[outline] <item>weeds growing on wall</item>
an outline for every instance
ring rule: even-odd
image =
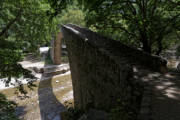
[[[119,99],[118,100],[118,104],[114,109],[113,107],[110,111],[109,118],[109,120],[134,120],[136,117],[135,109],[137,108],[133,108],[135,107],[129,105],[128,101],[126,102],[124,102]]]

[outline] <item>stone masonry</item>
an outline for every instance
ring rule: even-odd
[[[117,102],[116,103],[117,99],[121,99],[123,101],[129,100],[133,99],[133,91],[137,90],[136,88],[135,81],[133,78],[133,66],[135,65],[163,72],[166,70],[166,61],[156,56],[152,56],[141,51],[127,46],[119,42],[99,35],[85,28],[82,28],[71,24],[62,27],[63,36],[66,41],[72,77],[74,96],[75,108],[85,109],[92,108],[108,110],[112,107],[116,106]]]
[[[56,38],[52,40],[51,45],[52,49],[51,47],[51,58],[54,64],[57,65],[61,64],[61,45],[62,37],[62,33],[61,32],[57,34]]]

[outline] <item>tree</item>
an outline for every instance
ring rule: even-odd
[[[49,16],[47,16],[47,11],[50,11],[51,9],[50,5],[44,1],[28,0],[1,0],[0,5],[0,79],[5,78],[5,82],[9,83],[10,82],[12,77],[16,79],[17,81],[20,77],[24,76],[22,77],[29,79],[34,79],[34,77],[30,74],[31,72],[24,69],[18,62],[20,62],[23,58],[27,51],[28,52],[36,52],[39,45],[42,45],[49,44],[52,36],[52,33],[56,33],[58,30],[57,28],[58,20],[54,18],[50,20]]]
[[[162,51],[162,50],[167,48],[167,42],[170,43],[173,41],[168,38],[174,36],[177,31],[179,31],[180,25],[180,0],[92,0],[94,1],[86,0],[78,0],[79,4],[83,5],[84,10],[86,11],[86,15],[85,19],[89,27],[95,27],[97,31],[111,34],[112,37],[119,39],[125,43],[136,47],[141,48],[146,52],[159,55]],[[54,5],[56,1],[60,3],[65,2],[62,0],[54,0]],[[57,12],[62,10],[56,9]]]
[[[27,93],[23,88],[23,86],[19,78],[22,77],[28,81],[27,87],[32,88],[34,85],[32,81],[36,79],[31,73],[31,72],[23,68],[19,63],[23,58],[26,52],[36,52],[39,45],[49,44],[53,33],[55,34],[58,30],[57,26],[58,20],[54,18],[52,20],[48,15],[47,11],[51,11],[51,8],[48,2],[43,1],[35,0],[1,0],[0,3],[0,79],[4,81],[8,85],[13,77],[19,84],[19,91],[25,94]],[[0,93],[0,120],[16,120],[14,113],[14,109],[16,106],[15,102],[8,101],[4,95]]]
[[[85,19],[84,21],[85,17],[85,14],[83,12],[78,6],[77,2],[72,2],[74,3],[66,6],[68,7],[64,10],[62,10],[62,13],[57,16],[59,20],[59,23],[62,25],[71,23],[72,24],[80,25],[81,26],[85,26]]]

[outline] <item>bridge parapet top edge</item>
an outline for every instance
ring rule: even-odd
[[[76,35],[76,36],[80,38],[85,42],[98,49],[102,52],[108,55],[116,61],[118,62],[120,60],[125,59],[125,58],[128,59],[130,64],[132,64],[130,63],[142,65],[142,67],[146,67],[151,70],[161,72],[161,68],[163,67],[164,71],[168,71],[164,69],[167,69],[167,61],[164,59],[160,57],[155,55],[151,55],[140,50],[125,45],[119,41],[116,41],[112,39],[98,34],[86,28],[71,24],[66,24],[68,25],[63,25],[62,29],[65,29]],[[122,56],[120,57],[117,56]],[[149,64],[154,64],[152,65]],[[123,58],[121,57],[125,57]],[[118,57],[118,60],[117,59]]]
[[[123,66],[121,65],[128,67],[126,68],[132,69],[132,66],[126,61],[125,61],[123,57],[119,57],[119,56],[112,54],[114,53],[102,45],[98,44],[100,43],[97,44],[98,39],[97,41],[95,40],[91,40],[93,39],[89,37],[86,33],[84,35],[82,31],[84,30],[88,32],[93,33],[92,37],[93,36],[97,37],[103,37],[103,39],[105,39],[112,40],[110,39],[105,37],[98,34],[94,32],[89,30],[89,29],[77,26],[72,24],[67,24],[69,25],[63,25],[61,31],[62,29],[62,32],[68,31],[69,32],[82,40],[84,40],[82,41],[87,43],[85,44],[88,44],[93,47],[95,48],[103,54],[107,56],[112,60],[118,65]]]

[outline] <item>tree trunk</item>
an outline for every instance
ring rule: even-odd
[[[143,42],[143,50],[148,53],[151,54],[151,46],[148,45],[148,42],[144,41],[146,42]]]
[[[149,43],[147,38],[145,34],[144,33],[140,36],[142,36],[141,39],[142,45],[143,43],[143,48],[142,49],[146,52],[150,54],[151,54],[151,45]]]
[[[162,51],[163,47],[162,49],[162,37],[159,37],[157,41],[158,41],[158,51],[156,51],[156,55],[158,55],[159,56]]]
[[[144,51],[150,54],[151,54],[151,45],[148,40],[147,34],[146,31],[147,33],[145,23],[143,29],[139,28],[140,36],[140,41],[141,41],[143,45],[143,49],[142,47],[143,51]]]

